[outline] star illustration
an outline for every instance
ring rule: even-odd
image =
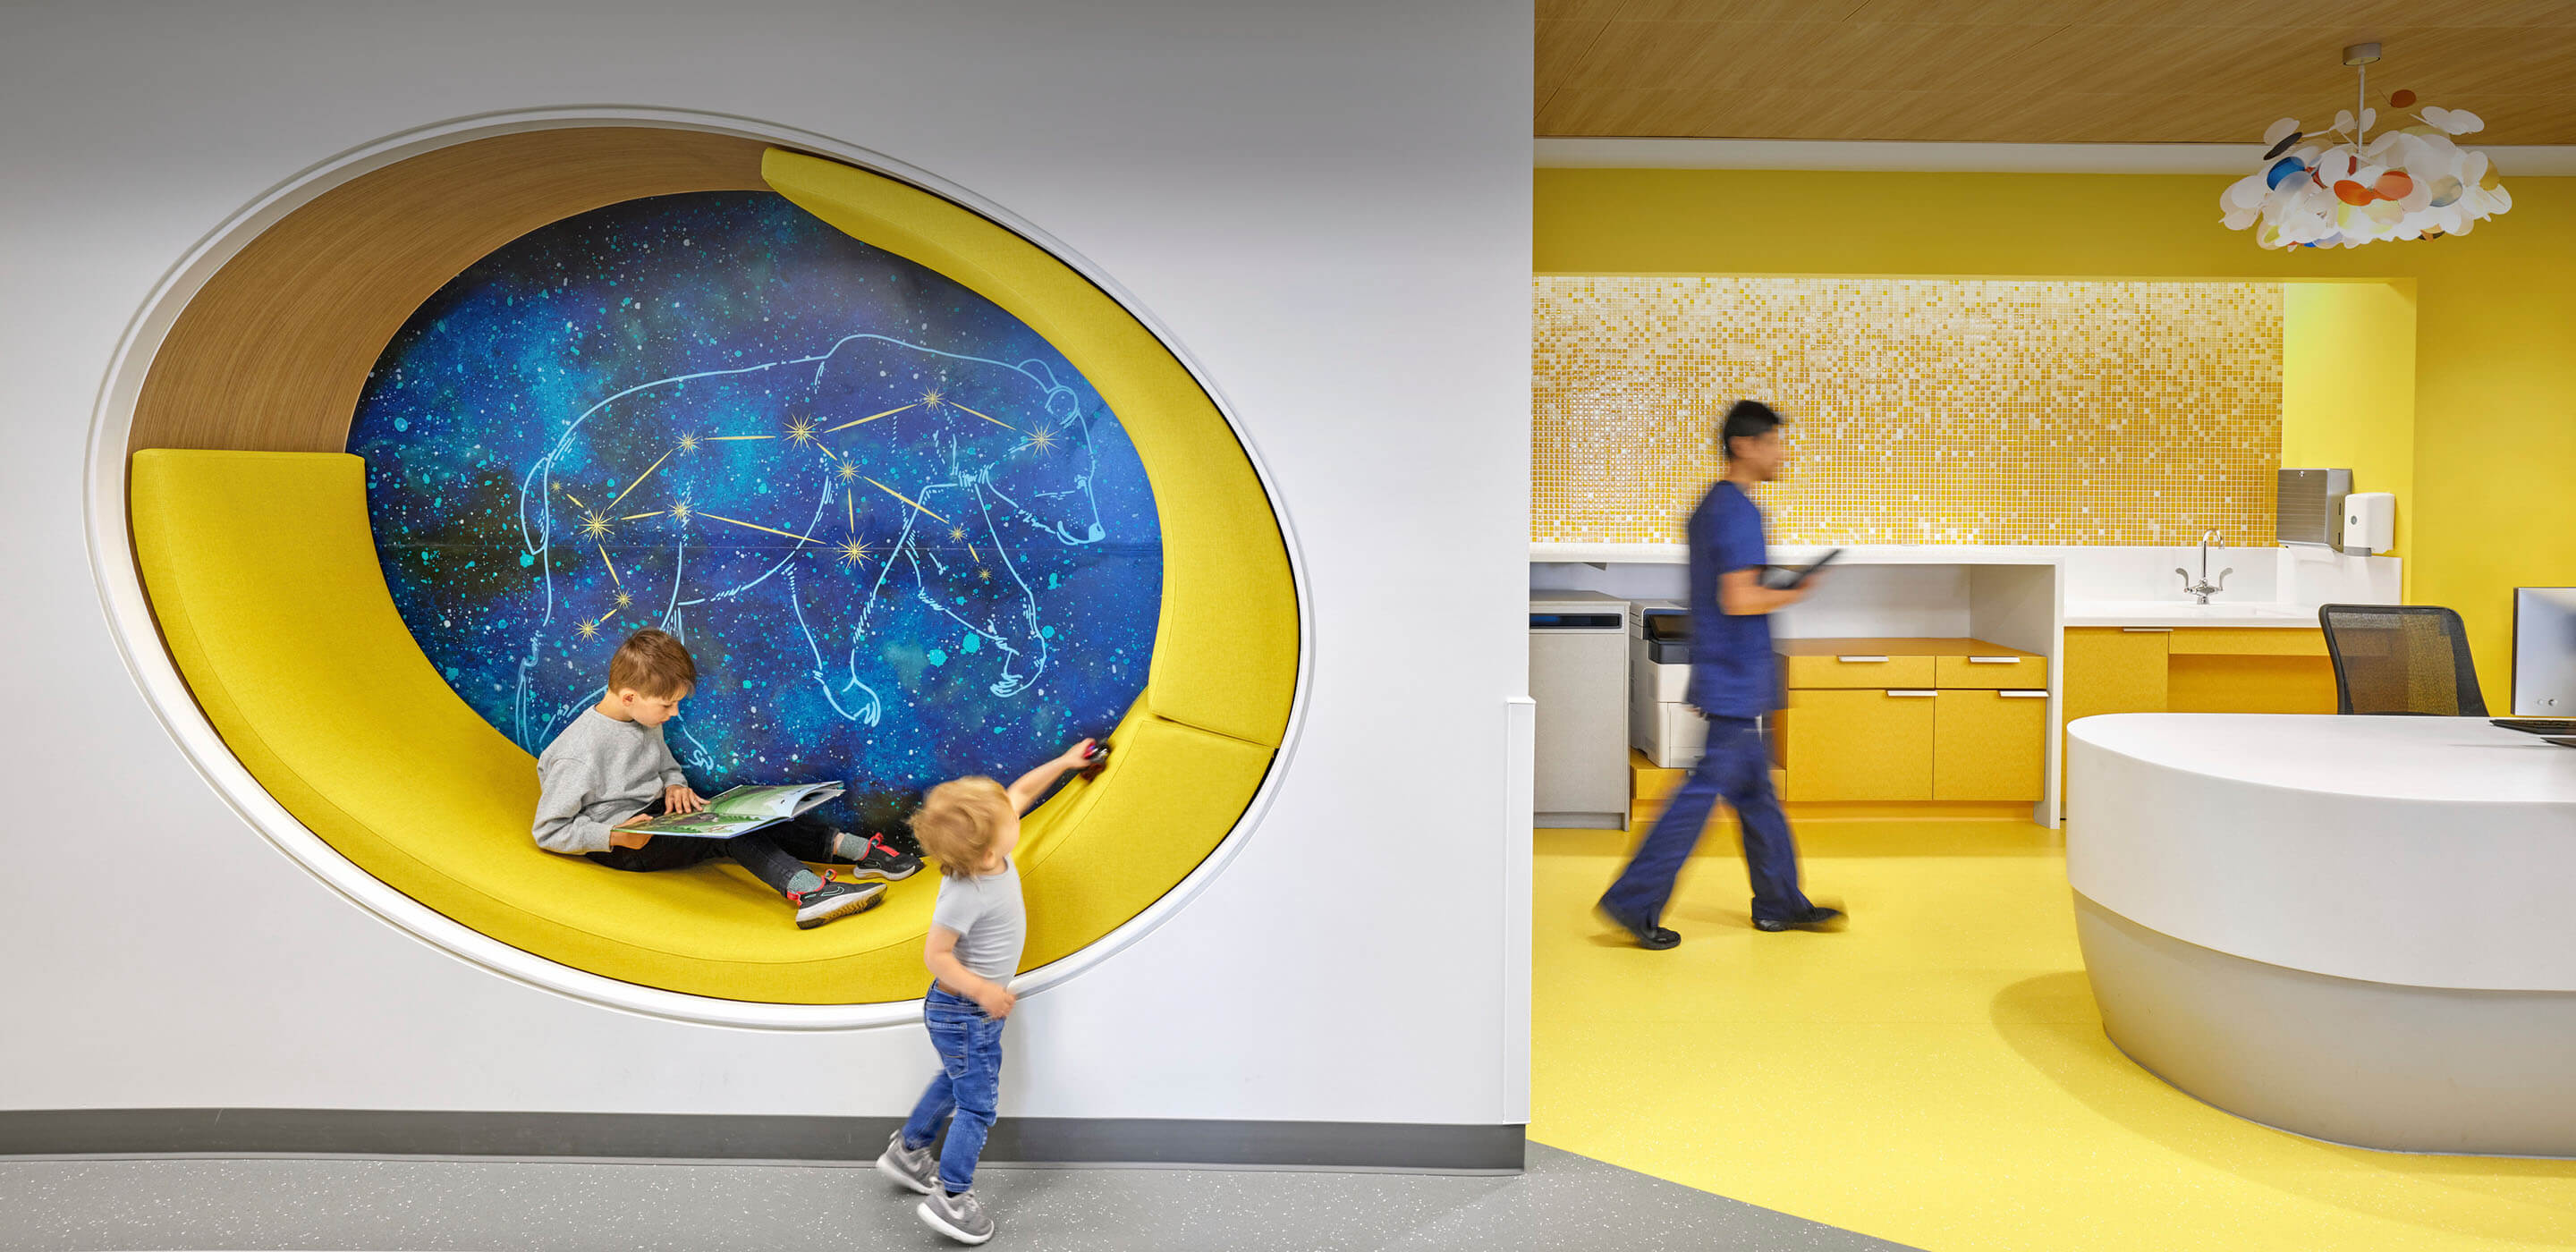
[[[838,547],[839,559],[846,564],[855,565],[862,564],[872,559],[872,554],[867,544],[852,537]]]
[[[849,461],[843,460],[838,463],[835,474],[840,481],[847,483],[856,480],[860,475],[855,465]]]
[[[790,421],[786,428],[786,436],[789,442],[800,447],[810,445],[815,442],[817,424],[809,418],[799,417]]]
[[[934,388],[924,392],[919,403],[928,408],[937,409],[943,402],[943,397],[941,392]]]
[[[1025,446],[1041,453],[1052,451],[1057,443],[1057,436],[1053,428],[1041,428],[1033,431],[1028,435]]]
[[[621,589],[614,595],[614,603],[621,609],[631,606],[633,596]]]
[[[679,438],[678,445],[681,452],[692,452],[697,449],[701,437],[693,433],[684,433]]]
[[[991,572],[988,568],[978,567],[977,574],[979,580],[990,580],[991,576]]]
[[[589,639],[597,636],[599,623],[597,620],[584,620],[577,626],[577,634],[584,639]]]
[[[686,499],[670,505],[669,513],[677,521],[684,524],[688,521],[692,513],[692,506]]]
[[[611,524],[609,519],[596,511],[587,511],[580,525],[581,533],[587,537],[598,539],[603,537],[609,532]]]
[[[966,538],[966,530],[962,527],[952,527],[949,532],[949,536],[952,541],[961,542]]]

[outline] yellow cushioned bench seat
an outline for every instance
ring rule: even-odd
[[[367,524],[362,460],[349,454],[151,449],[134,454],[129,485],[132,532],[145,586],[172,659],[217,733],[268,794],[342,856],[419,903],[496,940],[561,964],[636,984],[725,999],[819,1005],[916,998],[928,981],[919,957],[937,877],[935,869],[893,886],[878,910],[809,931],[798,931],[780,900],[732,865],[629,875],[537,849],[529,835],[537,782],[532,758],[485,722],[442,681],[403,625],[385,584]],[[1271,748],[1158,717],[1151,687],[1115,733],[1112,760],[1098,780],[1075,780],[1030,819],[1021,859],[1033,922],[1027,967],[1063,956],[1100,937],[1171,888],[1229,832],[1268,770]]]

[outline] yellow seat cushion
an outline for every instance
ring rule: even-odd
[[[537,783],[532,759],[451,692],[411,638],[391,600],[369,535],[360,458],[346,454],[163,450],[136,452],[128,485],[133,537],[146,589],[172,658],[209,721],[249,772],[279,803],[343,857],[421,904],[500,942],[577,969],[664,990],[729,999],[814,1004],[885,1002],[918,996],[928,980],[919,958],[937,878],[935,870],[894,885],[878,910],[809,931],[796,930],[783,903],[735,866],[631,875],[537,849],[529,833]],[[1230,831],[1268,767],[1268,749],[1159,718],[1151,685],[1115,735],[1111,763],[1098,780],[1075,781],[1031,818],[1022,857],[1033,925],[1027,968],[1081,948],[1169,890]]]

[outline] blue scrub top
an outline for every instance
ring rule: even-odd
[[[1767,565],[1767,541],[1761,509],[1735,484],[1722,480],[1711,487],[1688,521],[1687,534],[1690,559],[1689,595],[1693,625],[1692,672],[1685,699],[1710,717],[1755,718],[1775,709],[1779,686],[1767,615],[1728,615],[1719,605],[1719,584],[1722,574]]]

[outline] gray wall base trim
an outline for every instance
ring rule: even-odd
[[[413,1156],[516,1159],[665,1160],[845,1164],[873,1161],[901,1119],[870,1117],[296,1109],[169,1108],[0,1111],[0,1157],[139,1156]],[[1524,1167],[1525,1127],[1508,1125],[1004,1117],[989,1138],[985,1159],[994,1164],[1509,1173]]]
[[[2342,1145],[2398,1152],[2563,1158],[2576,1154],[2576,993],[2431,988],[2348,979],[2271,965],[2189,943],[2122,917],[2080,893],[2074,895],[2078,939],[2107,1036],[2143,1069],[2208,1105],[2266,1126]]]

